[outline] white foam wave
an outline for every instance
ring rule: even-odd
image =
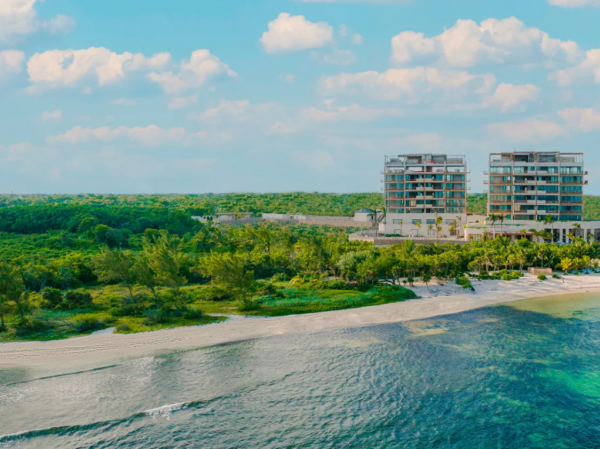
[[[144,415],[145,414],[155,419],[159,418],[163,418],[170,419],[170,415],[174,412],[178,411],[185,407],[187,403],[177,403],[175,404],[166,405],[152,409],[144,411]]]

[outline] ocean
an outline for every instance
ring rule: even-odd
[[[0,371],[0,448],[471,448],[600,448],[600,295],[573,295],[566,297],[528,300],[443,317],[405,323],[262,339],[152,357],[123,360],[101,368],[78,370],[75,363],[70,372],[54,375],[50,369],[15,369]]]

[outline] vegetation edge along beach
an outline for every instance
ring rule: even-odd
[[[227,195],[159,195],[4,196],[0,198],[0,316],[0,342],[62,339],[113,327],[116,333],[131,333],[225,321],[227,315],[280,316],[356,308],[397,302],[417,298],[411,287],[416,283],[453,283],[470,292],[473,279],[518,280],[528,267],[549,267],[578,275],[597,271],[600,245],[573,234],[573,244],[560,246],[523,239],[513,243],[500,236],[462,245],[454,243],[419,245],[409,242],[387,248],[376,248],[368,242],[348,242],[347,234],[354,229],[271,223],[236,226],[204,224],[190,217],[214,213],[215,209],[250,210],[254,208],[281,213],[315,212],[325,215],[347,214],[360,207],[378,207],[379,194],[336,195],[330,194],[235,194]]]

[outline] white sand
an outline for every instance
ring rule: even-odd
[[[126,358],[159,354],[171,351],[205,347],[219,344],[287,334],[308,333],[331,329],[348,328],[400,322],[456,313],[483,307],[522,299],[580,292],[600,292],[600,275],[569,276],[564,281],[552,279],[542,282],[530,274],[518,281],[493,281],[473,282],[477,293],[467,292],[453,283],[443,286],[434,284],[429,287],[417,285],[414,289],[420,299],[374,307],[272,318],[251,318],[229,321],[219,324],[180,328],[144,333],[124,335],[116,334],[99,334],[65,340],[45,342],[0,343],[0,368],[45,366],[77,363],[100,365]]]

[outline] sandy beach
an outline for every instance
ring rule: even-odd
[[[250,318],[229,320],[219,324],[171,329],[152,332],[126,335],[104,333],[83,337],[45,342],[0,343],[0,368],[45,366],[78,363],[99,366],[127,358],[160,354],[172,351],[206,347],[226,343],[282,335],[317,332],[325,330],[395,323],[457,313],[497,304],[524,299],[574,293],[600,292],[600,275],[567,276],[564,281],[555,279],[540,282],[535,276],[528,275],[517,281],[474,281],[475,293],[465,291],[453,283],[442,286],[435,284],[429,286],[417,285],[414,289],[420,299],[374,307],[272,318]]]

